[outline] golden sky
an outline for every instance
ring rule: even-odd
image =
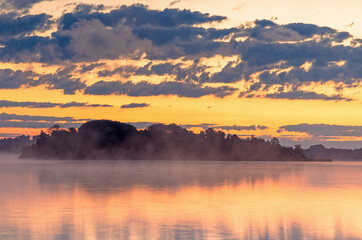
[[[362,32],[361,1],[355,0],[338,1],[236,0],[218,1],[214,0],[146,1],[102,1],[104,6],[97,5],[100,1],[48,1],[36,0],[34,4],[21,0],[14,0],[0,3],[0,87],[0,137],[15,136],[22,133],[33,135],[55,123],[60,123],[63,127],[78,126],[85,121],[92,119],[108,119],[133,123],[140,127],[152,123],[175,123],[199,131],[206,127],[214,127],[242,136],[279,137],[282,143],[290,145],[300,143],[304,146],[317,143],[333,146],[353,148],[362,146],[362,96],[361,92]]]

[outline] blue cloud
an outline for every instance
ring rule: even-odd
[[[110,82],[100,81],[90,86],[85,89],[85,94],[96,95],[109,95],[113,94],[117,95],[140,96],[148,96],[171,95],[175,95],[181,97],[185,97],[196,98],[204,96],[211,95],[222,98],[232,94],[237,90],[231,87],[226,86],[218,87],[206,87],[196,84],[191,83],[171,82],[163,82],[159,84],[154,84],[143,81],[138,83],[134,83],[130,81],[124,83],[116,81]]]
[[[126,104],[121,106],[122,109],[137,108],[143,108],[151,106],[149,105],[151,104],[143,103],[129,103],[131,104]]]
[[[52,21],[50,20],[51,16],[45,14],[33,15],[18,16],[18,14],[14,12],[2,14],[0,16],[0,39],[5,39],[9,37],[23,36],[23,35],[31,33],[35,31],[43,31],[48,30]]]
[[[226,17],[220,16],[215,16],[194,11],[187,10],[171,9],[167,8],[161,11],[157,10],[150,10],[147,6],[140,4],[128,6],[123,5],[118,9],[113,10],[109,13],[105,13],[98,11],[93,11],[95,6],[85,5],[80,5],[75,12],[64,14],[59,23],[62,29],[70,29],[76,23],[83,20],[98,20],[106,26],[114,27],[120,24],[121,21],[125,26],[137,27],[146,25],[169,28],[174,28],[183,25],[190,25],[214,22],[219,22],[226,19]]]
[[[315,137],[325,137],[344,136],[361,137],[362,135],[362,126],[337,125],[325,124],[310,124],[304,123],[302,124],[281,126],[279,129],[280,133],[282,131],[287,131],[298,132],[307,133]]]
[[[39,2],[46,1],[44,0],[4,0],[2,4],[0,4],[0,7],[5,9],[9,9],[18,10],[28,9],[34,5],[35,4]]]
[[[102,104],[92,104],[75,102],[61,103],[41,102],[33,102],[29,101],[21,102],[4,100],[0,100],[0,108],[14,107],[35,108],[51,108],[58,107],[62,108],[79,107],[112,107],[112,105]]]

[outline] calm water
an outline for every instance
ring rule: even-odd
[[[0,240],[33,239],[192,239],[362,239],[362,164],[357,162],[307,163],[179,162],[69,162],[17,160],[3,159],[0,163]]]

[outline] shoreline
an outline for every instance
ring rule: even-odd
[[[137,160],[127,159],[53,159],[31,158],[18,158],[18,160],[22,160],[49,161],[58,161],[75,162],[79,162],[83,161],[88,162],[96,161],[101,162],[101,161],[116,162],[143,162],[141,161],[148,162],[280,162],[278,163],[285,162],[333,162],[333,160],[331,159],[311,159],[297,160],[293,159],[281,160],[206,160],[208,159],[202,160],[189,160],[175,159],[169,160],[161,159],[157,160],[151,159],[141,159]]]

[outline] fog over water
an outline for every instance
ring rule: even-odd
[[[359,202],[362,198],[362,163],[357,162],[301,163],[259,162],[214,162],[120,161],[49,161],[18,160],[13,156],[0,156],[0,239],[168,239],[362,239],[362,206]]]

